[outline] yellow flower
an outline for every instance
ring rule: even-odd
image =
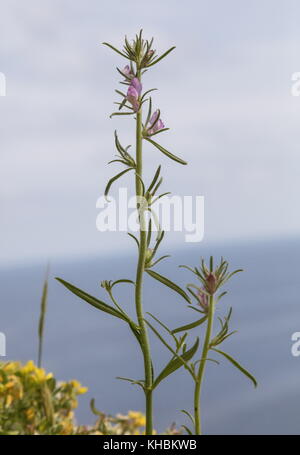
[[[35,368],[34,373],[35,374],[35,378],[37,381],[37,382],[41,383],[45,382],[49,379],[53,377],[53,374],[51,373],[46,374],[45,370],[42,368]]]
[[[88,389],[87,387],[81,387],[77,389],[76,392],[78,395],[84,394],[87,393]]]
[[[62,428],[60,432],[60,434],[65,435],[69,435],[73,433],[73,426],[72,422],[68,421],[63,421],[62,423],[61,421]]]
[[[30,360],[21,368],[21,372],[26,374],[34,372],[36,369],[36,368],[33,361],[31,360]]]
[[[144,427],[146,424],[146,419],[144,415],[140,412],[133,411],[129,411],[128,414],[129,417],[137,427]]]
[[[33,420],[35,416],[35,410],[32,408],[30,408],[26,410],[25,413],[27,419],[29,420]]]
[[[3,366],[3,370],[6,372],[11,373],[15,372],[20,366],[20,363],[18,362],[11,362],[7,363]]]
[[[75,390],[78,395],[83,394],[85,394],[88,390],[88,388],[87,387],[83,387],[79,381],[75,380],[71,380],[70,383],[75,389]]]

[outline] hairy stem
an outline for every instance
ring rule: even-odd
[[[145,218],[145,214],[143,208],[140,208],[139,212],[140,234],[139,254],[137,267],[135,293],[135,301],[137,317],[141,333],[141,344],[144,358],[145,380],[146,415],[146,433],[151,435],[153,431],[152,422],[152,366],[150,348],[146,324],[145,324],[142,304],[143,288],[143,279],[147,246],[147,235]],[[136,116],[136,172],[142,179],[142,108],[140,108]],[[142,185],[140,179],[136,176],[136,197],[142,197]],[[138,72],[137,76],[140,80],[140,73]],[[137,201],[138,206],[140,206],[138,199]]]
[[[194,399],[194,408],[195,430],[195,434],[200,436],[201,432],[201,414],[200,410],[201,390],[204,375],[207,359],[211,337],[212,332],[215,304],[213,296],[210,296],[209,301],[208,319],[205,338],[201,358],[199,368],[197,375],[197,379],[195,384]]]

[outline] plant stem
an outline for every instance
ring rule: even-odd
[[[45,320],[47,308],[48,290],[49,268],[49,263],[47,266],[43,289],[41,301],[40,312],[39,324],[38,329],[38,340],[39,338],[38,347],[38,357],[37,364],[39,368],[42,366],[43,340],[44,342],[44,332]]]
[[[215,305],[214,298],[212,295],[209,298],[209,303],[208,318],[205,338],[202,353],[198,372],[197,376],[197,380],[195,384],[194,401],[194,408],[195,430],[195,435],[201,435],[201,416],[200,409],[201,389],[205,370],[209,348],[212,331]]]
[[[147,246],[147,236],[144,210],[142,207],[139,211],[140,235],[139,253],[136,276],[135,297],[136,312],[141,335],[141,345],[144,359],[145,381],[146,414],[146,434],[152,435],[153,430],[152,425],[152,366],[150,348],[146,324],[145,324],[142,304],[143,284],[143,279]],[[142,179],[142,109],[141,106],[136,116],[136,172]],[[142,185],[140,179],[136,176],[136,197],[142,197]],[[138,71],[137,76],[140,80],[140,72]],[[137,204],[139,208],[139,202],[137,199]]]

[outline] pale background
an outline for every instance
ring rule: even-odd
[[[175,44],[177,48],[171,55],[145,77],[145,88],[158,87],[160,91],[154,94],[154,104],[160,107],[165,124],[172,129],[162,139],[163,144],[189,161],[189,167],[182,167],[168,160],[147,145],[144,163],[152,174],[159,159],[164,166],[165,189],[184,195],[197,194],[204,195],[206,200],[205,239],[209,241],[239,238],[298,236],[300,225],[298,198],[300,182],[298,177],[299,159],[298,147],[300,99],[290,96],[292,72],[299,71],[299,2],[270,0],[244,2],[231,0],[227,1],[150,2],[128,1],[28,0],[24,2],[1,0],[0,26],[2,34],[0,69],[7,77],[7,98],[0,98],[1,134],[0,202],[1,212],[1,262],[21,262],[62,256],[96,254],[112,247],[126,249],[130,247],[126,236],[111,234],[102,237],[95,229],[96,203],[114,169],[105,165],[114,153],[113,130],[117,127],[124,143],[134,143],[131,120],[109,120],[119,76],[114,67],[124,65],[122,58],[100,44],[106,40],[120,47],[125,32],[130,38],[142,26],[146,37],[155,36],[155,46],[160,52]],[[169,236],[169,241],[179,246],[185,240],[181,234]]]
[[[291,97],[292,73],[300,71],[299,34],[300,3],[295,0],[210,1],[164,2],[73,0],[0,0],[0,69],[7,77],[7,97],[0,97],[0,301],[1,309],[0,330],[7,336],[7,359],[36,359],[37,325],[41,289],[47,260],[51,261],[49,307],[47,316],[44,365],[60,379],[78,378],[91,391],[82,401],[77,414],[80,423],[93,422],[87,401],[94,396],[100,409],[112,413],[143,409],[142,395],[129,385],[113,380],[117,375],[141,378],[142,362],[127,328],[76,299],[52,279],[57,274],[88,291],[102,296],[99,284],[102,279],[133,278],[136,260],[133,242],[123,233],[99,233],[96,229],[96,201],[117,168],[105,166],[114,153],[113,130],[117,127],[124,145],[135,141],[131,119],[109,119],[119,78],[115,68],[126,63],[100,43],[106,40],[120,47],[125,32],[129,38],[142,27],[147,37],[155,36],[155,46],[160,53],[175,44],[177,48],[168,58],[148,72],[144,80],[144,88],[159,87],[153,99],[170,131],[161,138],[162,144],[189,162],[187,168],[171,162],[149,146],[145,147],[146,178],[151,176],[159,162],[163,165],[164,189],[182,195],[205,195],[205,241],[199,244],[186,244],[182,233],[168,234],[162,251],[174,255],[160,270],[183,286],[192,278],[176,268],[179,263],[198,264],[200,255],[224,255],[234,267],[243,267],[246,272],[227,286],[230,293],[220,308],[220,316],[234,306],[232,327],[240,332],[224,346],[257,376],[260,387],[255,391],[249,382],[224,361],[220,367],[209,365],[203,400],[204,431],[208,433],[299,433],[300,359],[291,356],[291,334],[300,330],[299,297],[299,188],[299,127],[300,97]],[[160,431],[172,422],[187,423],[178,410],[191,407],[192,385],[187,375],[180,371],[158,389],[155,402],[155,425]],[[183,303],[165,288],[146,279],[145,307],[173,327],[190,322],[190,314]],[[168,353],[151,337],[157,369],[165,362]],[[132,298],[123,290],[122,296],[131,308]],[[123,182],[131,188],[129,175]]]

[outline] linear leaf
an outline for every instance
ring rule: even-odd
[[[173,334],[183,331],[186,331],[196,327],[200,325],[206,321],[207,317],[207,315],[201,318],[201,319],[194,322],[177,328],[172,331]]]
[[[41,300],[40,313],[39,323],[38,330],[38,336],[39,340],[38,347],[38,367],[41,367],[42,361],[43,340],[44,336],[44,330],[45,320],[47,308],[48,290],[49,272],[49,264],[48,264],[46,272],[46,276],[44,282],[42,296]]]
[[[153,386],[153,388],[157,387],[157,386],[161,381],[181,367],[183,364],[180,358],[178,357],[173,357],[163,370],[161,372],[155,380]],[[194,345],[188,350],[179,356],[185,361],[186,362],[187,362],[193,357],[197,350],[199,345],[199,340],[198,337]]]
[[[185,165],[188,163],[167,150],[159,144],[148,137],[145,137],[145,139],[153,145],[164,154],[171,159],[183,165]]]
[[[110,44],[106,42],[103,42],[102,44],[107,46],[125,58],[130,60],[128,56],[120,51],[116,48]]]
[[[193,435],[192,431],[185,425],[182,425],[182,429],[183,427],[187,432],[189,435]]]
[[[129,168],[124,170],[112,178],[110,179],[105,189],[105,198],[108,194],[112,184],[118,179],[124,175],[126,173],[131,170],[133,170],[133,168]]]
[[[193,424],[194,426],[195,422],[194,418],[191,414],[191,413],[183,409],[180,411],[185,414],[185,415],[189,417],[189,418]]]
[[[210,348],[214,351],[222,355],[229,361],[238,369],[252,381],[254,385],[254,387],[257,387],[257,381],[253,375],[252,375],[243,367],[232,357],[228,354],[216,348]]]
[[[137,238],[132,234],[131,233],[127,233],[136,243],[139,249],[139,242]]]
[[[146,66],[149,67],[150,67],[154,65],[160,61],[167,56],[170,52],[176,48],[176,46],[173,46],[164,53],[159,57],[156,59],[151,63]]]
[[[135,282],[131,280],[127,279],[120,279],[114,282],[113,283],[111,288],[112,288],[116,285],[122,283],[127,283],[135,285]]]
[[[173,282],[167,278],[163,276],[152,270],[147,269],[146,271],[150,276],[159,281],[166,286],[167,286],[176,292],[180,295],[189,303],[191,303],[189,298],[185,291]]]
[[[111,119],[114,116],[120,116],[129,115],[133,115],[136,113],[134,112],[115,112],[111,114],[110,117]]]
[[[90,295],[66,281],[60,278],[56,277],[57,282],[58,281],[62,284],[74,294],[91,305],[98,309],[128,322],[128,321],[124,314],[123,314],[109,305]]]

